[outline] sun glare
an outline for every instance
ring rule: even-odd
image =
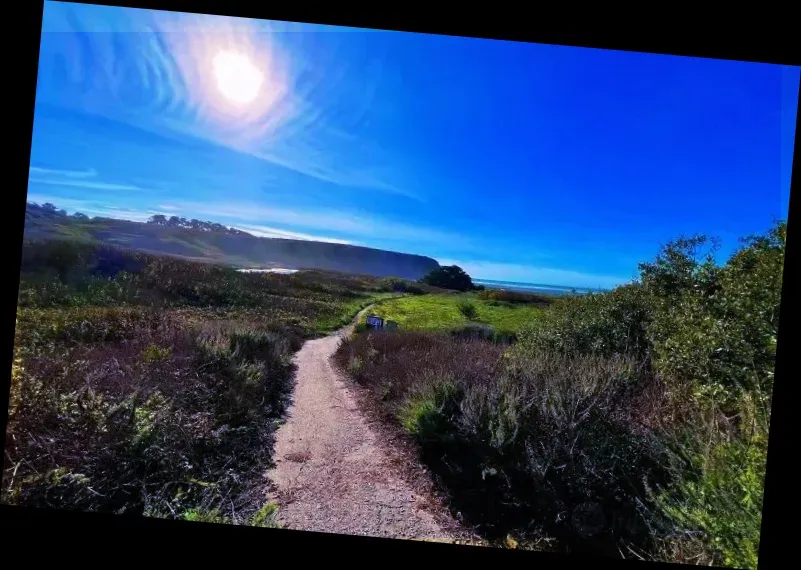
[[[232,51],[220,51],[215,56],[213,62],[214,73],[219,91],[229,100],[235,103],[244,104],[252,102],[258,95],[264,80],[263,74],[253,64],[246,54]]]

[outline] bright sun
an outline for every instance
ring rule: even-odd
[[[213,67],[218,89],[226,98],[235,103],[244,104],[252,102],[257,96],[261,88],[264,79],[262,74],[251,62],[247,55],[233,51],[220,51],[214,56]]]

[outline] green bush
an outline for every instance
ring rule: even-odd
[[[460,301],[457,305],[458,310],[463,316],[469,320],[473,320],[477,318],[478,312],[474,304],[468,301]]]
[[[451,330],[451,334],[456,337],[468,339],[468,338],[489,340],[493,340],[497,333],[495,327],[481,323],[469,323],[461,327]]]
[[[649,331],[654,344],[656,366],[666,375],[676,379],[697,383],[718,394],[724,407],[734,409],[744,392],[757,393],[762,400],[771,395],[774,369],[786,231],[786,224],[779,224],[764,236],[748,238],[741,249],[734,254],[724,267],[704,270],[704,278],[698,283],[679,292],[673,292],[669,308],[658,313]]]
[[[223,515],[216,509],[209,510],[197,509],[192,509],[185,512],[183,518],[187,521],[222,524],[229,524],[232,522],[230,518]]]
[[[696,477],[688,477],[669,493],[665,492],[658,500],[665,514],[673,520],[679,528],[702,532],[705,540],[719,552],[717,563],[740,568],[757,568],[767,450],[766,436],[758,435],[747,441],[734,440],[717,444],[707,453],[702,452],[694,457],[695,464],[704,467]]]
[[[645,370],[664,379],[673,409],[684,408],[678,416],[671,412],[657,422],[663,442],[678,442],[673,449],[676,485],[661,487],[660,509],[670,519],[663,536],[700,536],[722,564],[755,567],[758,547],[768,419],[774,371],[786,231],[786,223],[778,223],[764,235],[748,237],[723,266],[714,263],[715,242],[700,235],[668,243],[653,262],[641,264],[639,281],[608,293],[564,300],[553,305],[548,312],[521,332],[520,346],[524,349],[555,349],[566,354],[631,354],[643,360]]]
[[[518,291],[514,291],[499,289],[489,289],[483,288],[478,290],[478,297],[484,301],[513,304],[527,304],[531,303],[546,306],[553,302],[556,299],[552,296],[534,293],[529,293]]]
[[[251,517],[249,524],[253,526],[271,528],[280,528],[280,524],[275,521],[278,513],[279,508],[277,504],[271,502],[267,502]]]
[[[438,440],[449,437],[448,423],[452,420],[459,400],[458,389],[451,378],[427,378],[422,380],[422,390],[411,394],[405,401],[398,411],[398,419],[407,432],[424,442],[434,439]]]
[[[452,266],[443,266],[433,270],[421,279],[421,282],[428,285],[445,289],[461,291],[471,291],[474,287],[471,277],[459,266],[454,265]]]
[[[621,286],[610,292],[567,298],[555,303],[538,319],[523,327],[519,334],[520,342],[529,345],[570,355],[593,354],[610,356],[616,354],[628,354],[640,359],[646,359],[652,349],[648,336],[648,326],[654,316],[655,308],[653,299],[645,287],[640,284]]]

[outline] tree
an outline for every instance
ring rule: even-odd
[[[719,248],[719,241],[700,234],[690,237],[681,237],[664,245],[654,261],[639,264],[640,280],[647,289],[658,297],[670,303],[683,292],[690,289],[702,289],[710,294],[714,292],[716,273],[716,267],[714,255]]]
[[[72,218],[79,220],[85,220],[89,219],[87,215],[80,212],[75,212],[72,216]]]
[[[161,214],[159,214],[151,216],[147,223],[159,225],[166,225],[167,221],[166,216]]]
[[[181,219],[177,216],[172,216],[167,220],[167,225],[171,227],[179,227],[181,222]]]
[[[454,265],[452,266],[443,266],[432,271],[420,281],[432,286],[461,291],[467,291],[473,289],[474,287],[471,277],[459,266]]]

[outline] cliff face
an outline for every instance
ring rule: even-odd
[[[82,219],[42,211],[29,206],[26,216],[25,237],[33,239],[55,237],[105,242],[139,250],[243,267],[306,269],[317,269],[378,276],[390,276],[416,280],[440,266],[437,261],[428,257],[357,246],[322,242],[257,237],[243,233],[235,234],[102,218]]]

